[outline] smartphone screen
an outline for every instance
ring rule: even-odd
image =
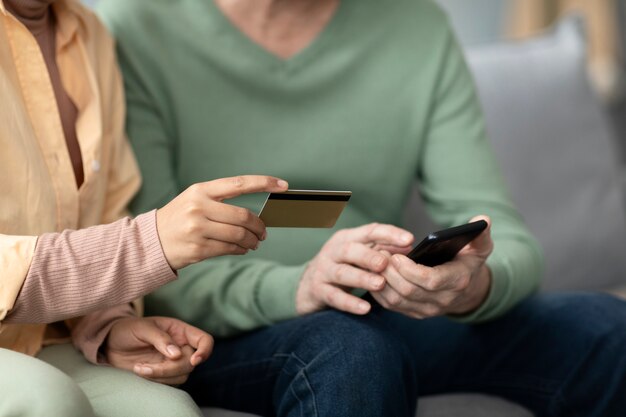
[[[431,267],[436,266],[451,261],[461,249],[473,240],[488,227],[487,221],[482,220],[432,233],[422,240],[407,256],[416,263]]]

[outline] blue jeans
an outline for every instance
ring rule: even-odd
[[[539,295],[527,300],[497,321],[476,325],[461,324],[444,318],[416,320],[386,310],[375,304],[371,313],[363,318],[335,311],[326,311],[284,322],[235,338],[217,341],[214,352],[207,362],[197,368],[183,387],[200,405],[219,407],[267,416],[304,417],[347,417],[415,416],[417,396],[455,392],[477,392],[501,396],[526,407],[539,416],[626,417],[626,303],[609,296],[592,294],[561,294],[557,295]]]

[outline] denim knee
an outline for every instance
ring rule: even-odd
[[[297,330],[286,338],[283,353],[285,361],[279,378],[275,400],[278,404],[279,415],[293,415],[283,410],[297,408],[306,416],[325,415],[351,416],[359,410],[362,416],[379,415],[390,412],[396,416],[410,415],[414,412],[417,389],[412,359],[408,348],[386,329],[367,317],[357,317],[335,311],[327,311],[304,318]]]
[[[623,394],[626,390],[626,310],[626,302],[605,294],[585,293],[571,293],[567,294],[547,294],[536,297],[521,305],[516,314],[526,314],[534,319],[535,327],[544,338],[552,341],[553,349],[559,350],[553,355],[555,361],[545,366],[567,366],[567,377],[554,397],[553,408],[553,415],[618,416],[623,416],[626,409],[626,399]]]
[[[341,362],[335,369],[350,373],[380,373],[379,378],[389,374],[388,370],[410,366],[411,359],[408,349],[393,333],[366,317],[355,316],[335,311],[326,311],[306,318],[302,323],[298,331],[287,339],[287,344],[291,345],[290,349],[304,361],[309,363],[322,360],[332,360]]]
[[[582,337],[588,340],[592,337],[600,337],[617,341],[626,341],[626,302],[610,295],[601,293],[558,293],[554,294],[545,294],[534,297],[527,303],[522,304],[522,314],[538,315],[543,324],[553,327],[555,331],[563,331],[567,329],[572,329]]]

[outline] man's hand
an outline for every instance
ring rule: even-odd
[[[241,255],[257,248],[260,241],[265,239],[265,224],[254,214],[246,209],[222,203],[223,200],[232,198],[245,194],[263,192],[282,192],[287,190],[288,186],[287,182],[273,177],[251,175],[220,179],[192,185],[169,203],[157,211],[157,228],[165,256],[171,267],[176,270],[209,258],[224,255]]]
[[[127,318],[117,321],[110,330],[104,349],[107,360],[112,366],[122,369],[131,370],[138,375],[157,382],[169,385],[178,385],[184,383],[193,369],[208,358],[213,346],[213,340],[211,336],[203,331],[176,319],[161,317],[148,317],[144,318]]]
[[[452,261],[432,268],[417,264],[404,255],[385,253],[390,261],[386,270],[382,272],[387,284],[383,290],[371,292],[375,300],[384,307],[418,319],[448,314],[456,315],[468,313],[478,308],[484,301],[488,294],[491,281],[491,272],[484,262],[494,249],[490,233],[491,223],[487,216],[477,216],[470,221],[485,220],[489,223],[489,227],[470,243],[462,249]]]
[[[296,294],[296,310],[302,315],[314,312],[329,307],[359,315],[367,314],[371,307],[369,303],[349,293],[350,289],[357,288],[369,291],[379,291],[385,286],[385,279],[379,274],[387,268],[388,260],[381,252],[381,248],[393,253],[408,253],[414,238],[411,233],[390,225],[370,224],[361,227],[339,231],[332,236],[309,264],[303,275]]]

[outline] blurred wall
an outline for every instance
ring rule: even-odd
[[[468,45],[495,41],[503,38],[506,31],[506,25],[512,0],[436,0],[447,12],[457,32],[462,43]]]

